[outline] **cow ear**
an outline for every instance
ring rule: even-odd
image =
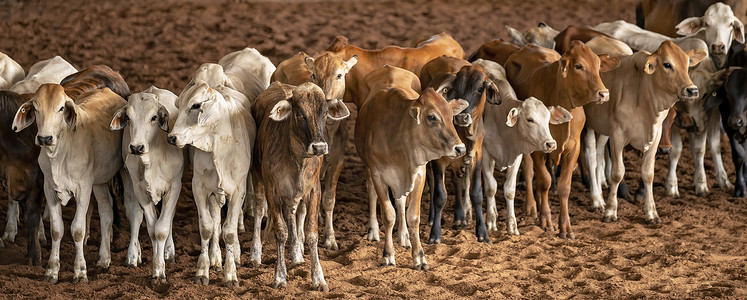
[[[16,132],[20,132],[20,131],[34,123],[35,119],[34,107],[31,100],[29,100],[20,106],[16,114],[12,125],[12,129]]]
[[[700,17],[691,17],[685,19],[679,23],[676,27],[677,33],[681,35],[686,36],[694,34],[699,31],[703,27],[703,23]]]
[[[612,70],[616,68],[620,65],[620,60],[617,58],[610,57],[609,55],[605,54],[601,55],[599,55],[600,63],[600,72],[606,72]]]
[[[518,121],[519,114],[521,113],[521,107],[515,107],[510,110],[507,116],[507,118],[506,125],[509,127],[513,127]]]
[[[73,132],[75,132],[77,128],[77,114],[76,107],[73,101],[73,100],[68,98],[65,103],[64,118],[65,122],[71,127]]]
[[[169,132],[170,128],[169,118],[169,114],[168,111],[164,106],[160,105],[159,106],[157,113],[159,128],[165,132]]]
[[[114,113],[113,117],[110,123],[110,130],[114,131],[123,129],[126,125],[129,119],[126,113],[126,107],[122,107]]]
[[[417,121],[417,124],[420,124],[420,119],[421,107],[419,106],[412,106],[409,110],[409,115]]]
[[[342,102],[336,99],[328,101],[328,111],[327,113],[328,117],[334,120],[340,120],[348,117],[350,114],[349,110],[346,105]]]
[[[732,24],[734,33],[734,39],[738,41],[740,43],[745,43],[744,28],[743,23],[739,20],[737,19],[736,18]]]
[[[486,94],[486,101],[491,104],[498,105],[502,104],[502,99],[499,93],[499,91],[495,84],[491,81],[489,80],[484,82],[484,90]]]
[[[291,111],[291,105],[289,101],[286,100],[282,100],[275,104],[276,105],[272,108],[269,118],[276,121],[281,121],[285,119],[290,115]]]
[[[315,64],[315,61],[313,57],[307,56],[304,60],[305,63],[308,68],[313,72]]]
[[[562,57],[562,55],[559,61],[560,69],[563,78],[566,78],[567,76],[567,72],[569,65],[570,61],[565,57]]]
[[[646,61],[643,69],[646,74],[653,74],[655,71],[656,70],[657,58],[655,55],[650,55]]]
[[[469,106],[468,102],[462,99],[455,99],[457,100],[453,100],[448,103],[454,115],[455,115],[461,112]]]
[[[349,72],[357,63],[358,61],[358,55],[356,54],[348,60],[344,62],[345,68],[345,73]]]
[[[528,43],[524,36],[521,32],[516,29],[509,26],[505,26],[508,31],[509,35],[513,40],[514,43],[519,45],[522,46],[529,44]]]
[[[693,50],[689,50],[685,53],[688,55],[689,59],[689,67],[693,67],[700,63],[706,56],[708,56],[707,52],[701,49],[691,49]]]
[[[570,121],[573,117],[571,113],[567,110],[564,108],[560,106],[553,106],[549,107],[550,116],[549,123],[555,125],[566,123]]]

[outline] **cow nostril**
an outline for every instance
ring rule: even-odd
[[[688,96],[692,96],[693,97],[698,96],[699,92],[698,88],[696,87],[689,87],[691,88],[686,88],[686,92]]]
[[[130,145],[130,149],[132,154],[143,154],[144,152],[144,145]]]
[[[170,136],[167,138],[167,142],[171,145],[177,146],[176,145],[177,138],[174,136]]]
[[[557,145],[556,141],[552,140],[550,141],[548,141],[545,143],[546,149],[551,150],[552,150],[556,149],[556,145]]]
[[[466,153],[466,147],[462,144],[461,144],[454,147],[454,150],[457,156],[460,156]]]
[[[743,121],[741,118],[737,120],[736,123],[737,126],[740,127],[743,125]]]
[[[37,136],[37,139],[40,145],[47,145],[51,144],[52,138],[52,136]]]

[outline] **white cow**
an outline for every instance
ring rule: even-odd
[[[256,126],[250,112],[251,106],[250,102],[243,94],[224,86],[212,88],[206,82],[202,81],[195,84],[181,95],[179,101],[179,112],[174,127],[168,137],[168,142],[180,148],[190,144],[193,149],[192,159],[194,172],[192,186],[200,223],[201,249],[195,281],[200,284],[209,284],[209,266],[221,267],[220,248],[216,238],[220,233],[221,206],[228,205],[228,214],[222,229],[226,252],[224,270],[224,281],[227,286],[238,286],[236,264],[240,264],[240,247],[238,237],[238,221],[242,213],[242,207],[247,190],[247,182],[253,146],[256,134]]]
[[[506,27],[514,43],[520,46],[524,46],[528,44],[533,44],[554,50],[556,42],[554,38],[559,34],[559,32],[543,22],[540,22],[537,27],[533,27],[527,30],[528,31],[524,34],[514,28],[506,25]]]
[[[17,112],[13,124],[13,129],[18,132],[36,122],[38,130],[36,137],[36,144],[42,147],[38,161],[44,176],[44,191],[50,214],[50,222],[52,245],[45,280],[51,283],[57,283],[60,264],[59,259],[59,250],[64,228],[61,207],[67,204],[70,199],[76,198],[76,213],[71,225],[71,231],[76,249],[73,282],[88,282],[83,244],[86,231],[86,218],[92,191],[97,201],[101,227],[101,242],[97,266],[107,269],[111,262],[110,245],[112,235],[111,228],[113,219],[112,202],[108,184],[121,167],[122,163],[120,151],[121,133],[109,131],[108,125],[115,111],[126,104],[125,100],[107,88],[92,91],[79,96],[77,104],[65,94],[63,87],[57,84],[42,84],[32,99],[21,106]]]
[[[14,84],[19,81],[23,79],[25,75],[23,68],[14,60],[4,53],[0,52],[0,90],[5,90],[9,88]]]
[[[557,147],[557,143],[552,137],[549,130],[549,124],[559,124],[571,121],[572,115],[562,107],[552,107],[548,108],[540,101],[533,97],[520,101],[516,100],[515,94],[505,77],[505,69],[495,62],[478,59],[472,64],[483,66],[486,74],[493,82],[498,89],[503,101],[501,105],[486,104],[484,119],[485,129],[485,141],[483,145],[483,164],[484,192],[487,200],[486,223],[488,230],[497,230],[496,220],[497,212],[495,197],[497,189],[497,182],[492,172],[497,165],[501,171],[508,168],[506,179],[504,183],[504,195],[507,205],[507,234],[512,235],[519,235],[514,209],[514,202],[517,176],[523,155],[536,151],[552,151]]]
[[[717,105],[708,105],[712,93],[723,85],[731,69],[716,70],[716,66],[710,58],[706,58],[695,68],[688,72],[691,79],[701,92],[699,99],[692,102],[677,102],[674,106],[681,106],[680,111],[686,111],[691,120],[687,122],[683,119],[674,123],[674,127],[671,133],[672,151],[669,155],[669,171],[665,186],[668,196],[679,197],[676,169],[682,150],[682,142],[680,128],[686,129],[689,137],[690,147],[694,161],[695,170],[693,179],[696,193],[699,196],[705,197],[709,193],[704,166],[704,161],[706,141],[710,150],[716,173],[716,179],[719,187],[725,190],[730,190],[734,188],[729,180],[722,161],[720,144],[721,134],[721,115]]]
[[[716,67],[722,67],[725,65],[727,52],[730,48],[733,40],[736,40],[741,43],[745,43],[744,31],[744,27],[742,23],[734,14],[730,6],[719,2],[710,5],[702,17],[693,17],[687,18],[679,23],[676,27],[678,34],[688,36],[700,38],[707,43],[709,52],[712,57],[717,60]]]
[[[167,143],[167,134],[176,119],[178,111],[175,105],[177,96],[170,91],[152,86],[143,92],[130,95],[127,105],[115,113],[110,125],[111,130],[120,130],[127,126],[123,136],[122,153],[128,175],[124,180],[126,193],[134,196],[143,210],[153,249],[153,271],[152,278],[153,284],[165,283],[165,260],[175,260],[175,250],[172,232],[172,223],[178,198],[181,190],[181,180],[184,167],[184,151]],[[127,256],[127,265],[136,265],[135,257]],[[159,217],[156,205],[162,200],[162,209]],[[138,238],[131,241],[130,248],[134,248]],[[136,237],[135,233],[140,224],[138,223],[131,234]]]
[[[63,58],[59,56],[54,57],[46,60],[40,61],[31,66],[27,75],[24,79],[14,84],[9,90],[21,94],[34,93],[43,83],[59,83],[67,76],[79,71]]]

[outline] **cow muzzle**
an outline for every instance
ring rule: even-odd
[[[472,123],[472,119],[471,114],[467,113],[460,113],[454,116],[454,123],[459,126],[462,127],[467,127],[471,125]]]
[[[177,144],[177,137],[175,136],[168,136],[167,139],[168,144],[173,145],[171,146],[176,146]]]
[[[608,101],[610,93],[608,89],[603,89],[605,90],[599,90],[597,93],[597,103],[603,103]]]
[[[728,119],[728,123],[731,128],[735,129],[739,129],[745,126],[746,123],[743,116],[739,116],[731,115]]]
[[[720,43],[715,43],[710,46],[710,54],[724,54],[726,53],[726,49],[724,44]]]
[[[129,145],[130,151],[131,154],[136,155],[143,155],[145,152],[145,146],[143,145],[131,145],[133,144]]]
[[[467,151],[466,147],[463,143],[461,144],[455,145],[452,150],[452,155],[449,156],[452,158],[458,157],[464,155],[465,155]]]
[[[53,144],[53,136],[37,136],[37,145],[44,147],[45,146],[52,146]]]
[[[328,154],[328,144],[325,142],[317,142],[309,145],[307,149],[307,154],[314,156],[316,156]]]
[[[546,141],[543,145],[543,152],[548,153],[549,153],[557,149],[557,142],[553,139]]]
[[[691,102],[699,98],[699,91],[698,87],[694,85],[690,85],[682,90],[680,94],[680,100]]]

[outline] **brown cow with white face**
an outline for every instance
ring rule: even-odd
[[[550,159],[553,164],[561,166],[561,174],[558,180],[557,190],[561,203],[559,225],[561,238],[574,238],[568,211],[568,201],[571,185],[571,176],[580,151],[580,136],[585,120],[582,106],[591,103],[601,103],[607,101],[609,94],[598,73],[609,70],[619,65],[619,60],[605,55],[598,56],[580,41],[573,41],[568,51],[561,56],[553,50],[530,45],[511,55],[506,63],[506,73],[509,81],[515,89],[518,98],[536,97],[549,106],[560,106],[571,112],[572,118],[570,122],[550,126],[550,131],[557,144],[557,149],[549,154],[536,152],[524,158],[524,172],[527,185],[528,215],[537,216],[532,182],[535,171],[537,175],[538,194],[541,202],[540,226],[546,230],[554,230],[550,213],[548,194],[551,183],[550,174],[546,166],[546,160]],[[533,168],[529,166],[533,162]]]
[[[378,85],[372,84],[368,86],[382,86],[382,89],[371,90],[367,100],[360,108],[355,131],[356,149],[368,169],[369,189],[373,188],[376,192],[382,212],[386,237],[382,265],[395,265],[395,260],[392,236],[395,218],[395,212],[390,200],[390,192],[396,202],[407,204],[406,213],[406,220],[412,245],[413,268],[427,271],[428,267],[419,236],[420,202],[424,185],[426,166],[427,162],[444,156],[457,157],[464,154],[466,148],[459,138],[452,122],[453,115],[463,110],[468,104],[462,100],[447,102],[430,87],[420,94],[406,86],[410,83],[404,86]],[[367,77],[367,79],[375,79],[379,77]]]
[[[311,256],[312,289],[316,290],[329,291],[319,261],[317,249],[318,240],[317,229],[317,217],[321,193],[321,188],[319,178],[322,165],[323,155],[328,153],[328,145],[324,139],[325,121],[328,117],[339,120],[349,117],[349,111],[343,103],[337,100],[327,101],[321,89],[313,83],[305,83],[297,87],[280,83],[274,83],[258,97],[257,104],[265,110],[256,114],[260,119],[254,160],[257,167],[253,169],[257,174],[258,183],[265,190],[277,246],[277,258],[273,288],[285,287],[287,283],[287,273],[285,263],[285,243],[290,236],[290,247],[291,265],[303,263],[303,248],[296,226],[302,226],[303,222],[296,222],[297,209],[301,199],[308,204],[311,217],[306,225],[307,240]]]

